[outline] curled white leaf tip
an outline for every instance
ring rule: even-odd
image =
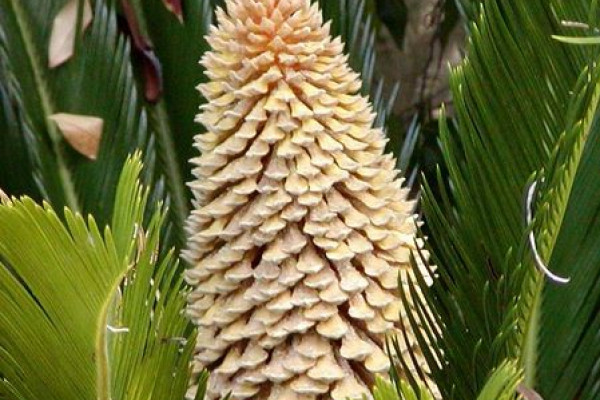
[[[528,241],[530,249],[531,249],[536,267],[550,280],[559,284],[566,284],[570,282],[571,278],[562,277],[552,272],[545,263],[539,253],[534,232],[531,230],[528,236]],[[533,216],[532,205],[535,199],[538,181],[534,181],[529,186],[527,190],[526,203],[526,218],[527,226],[530,227],[533,221]]]

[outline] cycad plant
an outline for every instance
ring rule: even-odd
[[[596,55],[593,50],[566,44],[555,36],[594,35],[597,16],[596,2],[580,1],[463,1],[463,7],[472,18],[467,57],[453,73],[451,82],[458,126],[452,132],[444,122],[441,127],[443,153],[450,173],[450,192],[440,185],[441,198],[434,197],[434,186],[424,185],[423,208],[433,250],[430,258],[438,273],[431,289],[419,292],[408,287],[403,296],[418,303],[419,318],[411,319],[411,325],[427,327],[418,342],[436,344],[427,348],[426,358],[443,398],[475,398],[492,372],[509,361],[523,377],[518,390],[523,398],[564,399],[598,399],[598,364],[600,347],[596,334],[598,295],[597,291],[598,249],[598,178],[591,165],[597,165],[597,78]],[[419,285],[422,289],[428,285],[422,279]]]
[[[392,157],[384,155],[384,128],[389,105],[380,84],[374,84],[373,22],[363,1],[321,1],[331,25],[324,25],[318,7],[303,0],[231,0],[217,13],[216,27],[210,28],[215,3],[199,0],[132,1],[86,0],[0,0],[0,185],[3,189],[0,207],[0,399],[199,399],[206,398],[301,399],[596,399],[600,396],[598,324],[600,251],[598,141],[597,1],[578,0],[460,0],[470,37],[464,62],[451,73],[455,120],[441,123],[442,148],[450,182],[430,176],[423,189],[421,239]],[[198,158],[191,139],[201,128],[192,122],[198,105],[205,101],[198,118],[208,132],[197,135]],[[178,262],[180,247],[190,264],[183,274]]]

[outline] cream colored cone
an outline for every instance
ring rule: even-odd
[[[189,242],[185,257],[193,267],[186,272],[186,279],[194,288],[189,297],[188,315],[200,328],[194,360],[196,371],[206,368],[212,371],[207,397],[212,400],[231,392],[234,399],[303,400],[360,398],[367,396],[375,373],[386,374],[390,365],[384,350],[386,335],[398,335],[401,308],[397,290],[400,270],[410,271],[409,256],[415,239],[414,203],[407,200],[392,157],[383,153],[386,140],[382,131],[373,128],[374,114],[368,100],[358,94],[361,87],[360,77],[349,68],[340,38],[332,40],[318,8],[307,0],[228,0],[226,11],[217,10],[218,27],[213,27],[207,40],[213,48],[201,60],[211,81],[198,87],[208,101],[197,118],[208,130],[195,138],[202,155],[193,160],[195,208],[188,221]]]

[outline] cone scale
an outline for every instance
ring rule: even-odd
[[[415,230],[413,203],[407,200],[392,157],[384,154],[385,136],[381,130],[373,128],[374,115],[367,99],[359,95],[360,77],[349,68],[340,38],[332,39],[318,7],[307,0],[229,0],[225,10],[217,10],[218,24],[207,37],[212,48],[201,61],[211,82],[198,86],[207,101],[197,119],[208,131],[195,137],[201,156],[192,160],[196,179],[190,185],[195,196],[194,209],[187,222],[189,241],[184,256],[191,266],[186,272],[186,279],[193,288],[188,299],[188,315],[199,328],[194,363],[196,372],[206,368],[211,371],[207,399],[217,399],[231,392],[232,399],[305,400],[370,398],[369,389],[376,374],[386,374],[390,365],[384,350],[386,335],[399,335],[401,307],[397,289],[399,271],[410,271],[409,257]]]

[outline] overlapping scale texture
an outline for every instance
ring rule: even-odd
[[[198,86],[207,101],[197,119],[208,131],[195,139],[202,156],[193,160],[196,180],[190,184],[195,197],[195,208],[188,220],[189,243],[184,255],[192,267],[186,271],[186,279],[194,288],[189,297],[188,315],[200,327],[194,361],[196,370],[211,369],[208,399],[217,399],[231,391],[233,399],[305,400],[358,398],[368,394],[375,373],[386,374],[390,365],[384,350],[386,335],[398,334],[401,307],[397,292],[399,271],[410,269],[409,256],[414,240],[413,202],[407,201],[392,156],[384,154],[385,137],[381,130],[372,128],[374,115],[367,99],[357,94],[361,86],[359,76],[348,67],[341,40],[332,38],[318,8],[307,0],[229,0],[226,11],[217,11],[218,26],[212,28],[208,40],[212,48],[201,61],[211,82]]]

